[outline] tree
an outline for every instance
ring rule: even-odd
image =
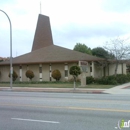
[[[14,71],[13,72],[12,76],[13,80],[14,82],[18,77],[17,73]],[[10,72],[8,76],[10,77]]]
[[[26,77],[30,79],[31,81],[33,77],[34,79],[34,75],[33,71],[29,70],[27,70],[26,73]]]
[[[74,79],[74,90],[75,88],[76,78],[79,77],[77,76],[81,74],[81,71],[79,66],[71,66],[69,71],[70,75],[72,75]]]
[[[99,47],[95,47],[97,48],[93,48],[92,51],[92,55],[103,58],[107,59],[111,59],[115,58],[115,56],[104,49],[105,48]]]
[[[91,49],[92,48],[87,47],[85,44],[77,43],[74,48],[73,50],[78,51],[83,53],[92,54]]]
[[[130,46],[127,42],[127,39],[124,40],[124,39],[117,38],[110,41],[111,42],[106,42],[106,44],[104,48],[111,54],[115,56],[116,67],[115,68],[115,77],[117,74],[118,65],[120,61],[120,60],[129,59],[130,57]]]
[[[52,73],[52,77],[57,81],[59,81],[61,77],[61,75],[60,71],[56,69],[56,71],[55,69]]]

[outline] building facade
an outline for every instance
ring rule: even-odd
[[[71,66],[75,65],[79,65],[79,61],[84,61],[88,62],[87,67],[86,76],[93,76],[91,77],[98,78],[104,76],[113,75],[114,73],[115,67],[115,63],[111,63],[110,61],[106,61],[106,59],[101,58],[90,55],[75,51],[69,49],[54,45],[53,42],[50,23],[49,17],[40,14],[38,18],[38,20],[36,30],[32,47],[32,51],[29,53],[13,58],[13,69],[18,75],[18,77],[16,81],[29,81],[25,74],[27,70],[33,70],[35,77],[31,80],[36,81],[54,81],[54,80],[51,75],[53,71],[53,70],[58,69],[61,73],[61,81],[67,81],[72,79],[72,76],[69,74],[69,70]],[[1,82],[5,82],[10,81],[9,76],[8,77],[10,70],[10,64],[9,60],[7,61],[0,62],[0,80]],[[119,63],[117,73],[122,74],[126,74],[126,64],[124,63]],[[82,73],[79,77],[81,79],[82,77]]]

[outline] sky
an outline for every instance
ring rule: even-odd
[[[22,55],[31,51],[35,32],[37,22],[39,13],[50,17],[51,28],[53,37],[54,44],[63,47],[73,49],[76,43],[80,43],[84,44],[92,49],[96,47],[103,47],[106,42],[118,37],[123,38],[130,38],[130,0],[0,0],[0,9],[6,12],[11,20],[12,26],[12,53],[13,57],[17,56]],[[4,13],[0,12],[0,57],[10,57],[10,28],[8,19]]]

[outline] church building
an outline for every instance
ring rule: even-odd
[[[69,74],[69,70],[71,66],[75,65],[79,65],[80,60],[81,61],[85,61],[89,64],[87,64],[87,69],[86,76],[91,76],[95,78],[98,78],[103,76],[112,75],[114,74],[115,64],[116,63],[111,63],[110,61],[106,61],[106,59],[101,58],[87,54],[68,49],[60,46],[58,46],[53,43],[53,39],[51,29],[50,20],[48,16],[43,15],[39,14],[34,38],[31,52],[28,53],[17,57],[12,59],[13,66],[13,70],[18,74],[18,77],[16,81],[28,81],[28,79],[25,74],[27,70],[33,70],[35,77],[31,80],[36,81],[54,81],[54,80],[51,75],[52,71],[56,69],[58,69],[61,73],[61,81],[66,81],[71,79],[73,77]],[[0,82],[10,81],[9,75],[10,69],[10,64],[9,60],[4,61],[0,62]],[[120,63],[118,67],[118,69],[117,73],[122,74],[126,74],[126,64],[124,63]],[[81,78],[81,75],[78,77]]]

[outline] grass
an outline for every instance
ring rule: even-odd
[[[13,87],[30,87],[45,88],[73,88],[73,82],[41,82],[43,83],[37,82],[33,82],[35,83],[31,82],[33,83],[27,82],[22,82],[16,83],[18,82],[14,83],[13,82]],[[92,84],[86,85],[85,87],[81,87],[79,81],[77,84],[76,82],[76,87],[79,88],[91,88],[102,89],[106,89],[114,87],[116,85],[106,85]],[[8,83],[6,82],[7,83],[2,82],[4,83],[0,83],[0,87],[9,87],[10,85],[9,81]]]

